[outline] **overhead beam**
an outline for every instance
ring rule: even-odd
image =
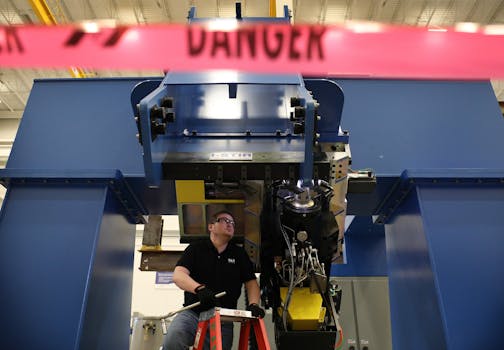
[[[59,24],[58,20],[52,12],[48,5],[46,1],[42,0],[29,0],[29,2],[36,15],[41,22],[46,25],[55,25]],[[68,70],[73,78],[82,78],[87,77],[85,73],[81,68],[75,67],[69,67]]]
[[[277,3],[276,5],[276,0],[270,0],[269,3],[269,17],[277,17],[276,9]]]
[[[55,16],[52,13],[48,5],[45,1],[37,0],[29,0],[29,2],[37,17],[43,24],[50,25],[56,25],[57,23]]]

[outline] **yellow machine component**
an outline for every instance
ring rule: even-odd
[[[291,329],[294,330],[317,330],[319,326],[323,321],[326,313],[326,308],[322,306],[322,297],[317,293],[311,293],[309,288],[294,288],[290,301],[288,309],[287,319]],[[288,287],[280,287],[280,295],[282,303],[284,303],[287,295]],[[280,307],[279,312],[281,316],[282,311]]]
[[[177,203],[208,203],[231,204],[239,204],[244,203],[244,199],[206,199],[205,194],[204,181],[200,180],[175,180],[176,191]]]

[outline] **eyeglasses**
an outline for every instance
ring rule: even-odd
[[[216,222],[226,222],[224,223],[229,224],[233,226],[235,225],[235,223],[232,219],[224,218],[226,217],[221,217],[216,219]]]

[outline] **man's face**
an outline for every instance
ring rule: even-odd
[[[209,229],[210,233],[221,236],[226,236],[232,238],[234,234],[235,224],[233,217],[231,215],[224,213],[220,213],[215,222],[209,225]]]

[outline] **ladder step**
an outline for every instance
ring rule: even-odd
[[[221,318],[222,321],[243,322],[246,320],[256,319],[252,315],[251,311],[233,309],[221,308],[219,310]]]

